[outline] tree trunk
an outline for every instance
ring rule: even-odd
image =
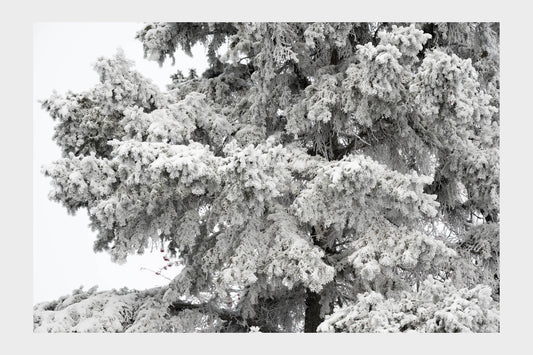
[[[319,324],[323,322],[324,318],[320,316],[320,311],[321,307],[320,302],[320,295],[307,289],[305,316],[304,333],[316,333],[316,330]]]

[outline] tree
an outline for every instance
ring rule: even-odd
[[[136,33],[148,58],[162,63],[180,49],[188,53],[197,42],[206,46],[210,66],[202,75],[177,73],[167,91],[162,92],[133,69],[133,64],[119,52],[113,59],[100,58],[95,66],[101,82],[88,92],[55,95],[43,101],[43,106],[57,122],[54,137],[64,157],[44,168],[54,186],[51,196],[73,213],[82,208],[88,210],[91,228],[99,233],[93,249],[108,252],[115,262],[124,262],[130,253],[143,253],[148,246],[159,245],[185,266],[168,286],[146,291],[77,291],[72,295],[34,307],[34,330],[39,331],[248,331],[278,332],[353,331],[498,332],[499,328],[499,25],[491,23],[151,23]]]

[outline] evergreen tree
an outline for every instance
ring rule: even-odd
[[[126,290],[99,292],[77,290],[73,295],[34,307],[34,331],[250,331],[277,332],[354,331],[493,332],[499,329],[499,25],[491,23],[151,23],[136,33],[148,58],[162,63],[180,49],[189,54],[196,43],[206,45],[210,68],[202,74],[177,72],[167,91],[162,92],[134,69],[122,52],[110,59],[100,58],[95,66],[101,81],[90,91],[51,96],[42,105],[57,122],[54,138],[63,151],[63,158],[43,168],[54,184],[51,196],[73,213],[82,207],[88,211],[91,228],[97,232],[94,251],[107,251],[117,263],[155,244],[184,265],[182,272],[166,286],[142,292]]]

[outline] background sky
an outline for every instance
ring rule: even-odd
[[[168,280],[142,268],[154,270],[166,265],[158,249],[140,256],[128,256],[128,262],[122,265],[112,263],[108,254],[94,253],[92,247],[97,234],[88,228],[89,220],[85,210],[79,210],[75,216],[68,215],[65,208],[58,203],[49,200],[50,182],[41,172],[41,166],[60,158],[60,149],[52,139],[54,122],[37,101],[49,97],[55,89],[60,95],[69,90],[76,92],[87,90],[97,83],[98,77],[91,65],[101,56],[109,57],[114,55],[119,47],[123,49],[127,58],[135,61],[135,69],[154,82],[163,91],[170,82],[170,75],[181,69],[185,75],[190,68],[195,68],[200,75],[207,67],[206,52],[202,46],[193,47],[193,58],[177,52],[175,66],[169,60],[161,68],[157,63],[143,58],[142,43],[134,38],[137,31],[142,28],[143,23],[109,23],[103,22],[81,23],[34,23],[33,90],[33,207],[34,211],[33,236],[33,302],[51,301],[83,285],[85,290],[97,284],[100,290],[125,287],[137,289],[144,289],[167,284]],[[175,271],[163,271],[162,275],[173,277],[176,273],[176,268],[169,268]],[[25,256],[20,255],[20,262],[28,261]]]

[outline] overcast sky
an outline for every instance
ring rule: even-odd
[[[156,63],[143,58],[142,43],[133,38],[143,23],[96,23],[42,23],[34,25],[34,48],[33,169],[33,206],[34,210],[33,237],[33,302],[53,300],[83,285],[85,290],[97,284],[100,290],[124,287],[142,289],[167,284],[168,280],[149,271],[141,270],[142,267],[154,270],[165,265],[159,250],[140,256],[129,256],[127,264],[121,265],[112,263],[108,254],[93,252],[92,247],[97,234],[88,228],[89,221],[86,211],[81,210],[74,216],[68,215],[65,208],[59,204],[48,200],[50,181],[41,174],[41,166],[59,158],[60,150],[52,139],[54,122],[41,108],[37,101],[49,97],[55,89],[60,95],[69,90],[76,92],[87,90],[97,83],[98,78],[91,66],[99,56],[113,56],[119,47],[124,50],[126,57],[135,61],[135,69],[150,79],[163,90],[170,81],[169,77],[179,69],[186,73],[194,67],[200,75],[207,66],[204,47],[193,47],[193,59],[181,53],[176,56],[176,63],[173,67],[169,61],[162,68]],[[176,274],[168,271],[162,274],[172,278]]]

